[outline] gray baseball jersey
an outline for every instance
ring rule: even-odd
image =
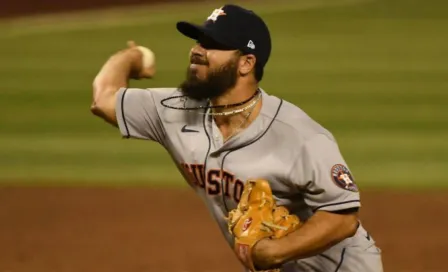
[[[170,109],[161,105],[161,99],[182,94],[175,88],[129,89],[119,89],[116,107],[116,113],[120,132],[124,137],[155,141],[161,144],[171,156],[182,175],[192,188],[202,199],[219,226],[229,245],[233,247],[233,236],[228,232],[225,218],[229,210],[236,208],[246,180],[250,178],[260,178],[268,180],[278,205],[283,205],[305,222],[316,210],[334,211],[360,207],[360,196],[356,184],[332,134],[316,122],[295,105],[268,94],[262,89],[262,106],[259,116],[243,131],[224,142],[219,130],[212,117],[206,114],[207,109],[190,111]],[[382,271],[381,254],[373,239],[360,224],[355,236],[346,239],[323,253],[313,257],[290,262],[283,266],[283,271],[301,271],[378,272]],[[179,107],[206,106],[206,102],[179,99],[169,105]]]

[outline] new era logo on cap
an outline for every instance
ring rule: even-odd
[[[253,51],[255,49],[255,45],[252,40],[249,40],[248,45],[247,43],[247,47],[252,49]]]

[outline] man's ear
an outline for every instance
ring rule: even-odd
[[[251,73],[252,71],[255,72],[256,57],[254,55],[250,54],[246,55],[241,56],[239,64],[239,73],[243,76],[245,76]]]

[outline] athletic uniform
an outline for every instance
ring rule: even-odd
[[[229,211],[237,207],[246,180],[251,178],[268,179],[278,205],[284,205],[291,213],[295,214],[304,222],[316,211],[337,211],[360,208],[360,196],[356,184],[332,134],[316,122],[295,105],[271,95],[260,88],[262,106],[259,114],[249,126],[225,142],[213,118],[206,114],[210,111],[207,100],[202,102],[189,99],[178,99],[170,106],[188,108],[205,107],[199,110],[177,110],[161,105],[165,98],[183,95],[175,88],[129,89],[122,88],[118,93],[116,108],[116,115],[120,131],[124,137],[155,141],[162,145],[171,156],[173,161],[189,185],[201,198],[221,230],[229,245],[233,248],[233,236],[228,232],[225,218]],[[356,234],[316,256],[283,264],[282,271],[298,271],[383,272],[380,250],[375,246],[375,242],[360,222]]]

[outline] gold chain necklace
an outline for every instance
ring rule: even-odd
[[[259,94],[257,98],[249,105],[252,107],[244,107],[248,109],[250,108],[250,110],[246,115],[245,117],[237,127],[235,129],[232,125],[232,132],[229,136],[224,139],[224,143],[225,142],[235,135],[241,131],[242,131],[243,124],[245,124],[254,110],[257,104],[261,97],[261,94]]]

